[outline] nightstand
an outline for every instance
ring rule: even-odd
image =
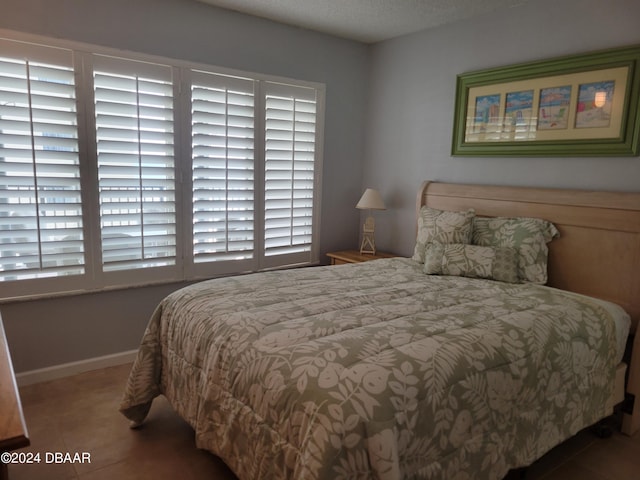
[[[393,254],[379,251],[374,254],[362,254],[357,250],[344,250],[346,251],[330,252],[326,254],[330,259],[332,265],[337,265],[351,263],[356,263],[385,258],[390,258],[398,256]]]

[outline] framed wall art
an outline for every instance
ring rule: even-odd
[[[458,75],[454,119],[452,154],[474,156],[595,156],[638,155],[640,128],[639,94],[640,90],[640,46],[623,48],[485,70]]]

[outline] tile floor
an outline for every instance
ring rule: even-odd
[[[127,421],[117,410],[130,364],[81,374],[49,382],[22,387],[20,391],[26,420],[32,443],[24,452],[40,452],[42,461],[38,464],[9,466],[9,480],[99,480],[108,479],[129,480],[133,479],[235,480],[234,476],[218,458],[195,447],[193,430],[175,414],[163,397],[156,399],[144,427],[138,430],[129,430]],[[526,480],[640,480],[640,433],[630,438],[616,432],[611,438],[604,440],[597,438],[588,431],[584,431],[550,452],[526,471]],[[78,464],[46,464],[45,452],[89,452],[92,463]],[[506,479],[521,479],[519,472],[512,472]]]

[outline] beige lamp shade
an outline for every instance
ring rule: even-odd
[[[355,208],[361,209],[382,210],[386,209],[384,202],[380,194],[377,190],[371,188],[367,188],[357,204]]]

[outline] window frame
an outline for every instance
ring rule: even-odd
[[[326,86],[321,83],[236,70],[209,64],[199,63],[51,38],[0,29],[0,39],[21,43],[28,49],[43,47],[66,49],[72,52],[75,75],[77,129],[80,170],[85,267],[85,274],[2,282],[0,301],[74,294],[167,283],[194,281],[220,276],[299,266],[319,264],[322,170]],[[102,267],[95,108],[93,92],[93,55],[112,57],[126,61],[156,64],[170,67],[173,74],[173,109],[176,233],[176,265],[105,272]],[[191,71],[248,79],[254,82],[254,257],[248,261],[233,261],[194,262],[193,245],[191,106]],[[274,262],[272,258],[265,259],[264,249],[265,141],[265,87],[267,83],[281,84],[315,90],[316,96],[315,144],[312,237],[310,250],[304,254],[286,258],[286,262]]]

